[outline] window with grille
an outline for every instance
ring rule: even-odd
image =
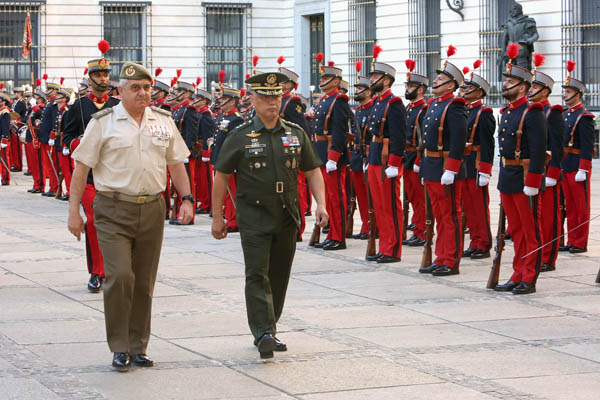
[[[226,73],[226,83],[237,89],[244,87],[245,71],[251,71],[251,49],[250,42],[251,4],[233,3],[202,3],[205,8],[206,36],[205,44],[206,76],[205,83],[218,83],[218,71],[223,69]]]
[[[600,110],[600,71],[598,67],[600,63],[600,3],[596,0],[562,0],[561,42],[563,65],[563,78],[566,74],[565,66],[568,59],[576,62],[576,69],[571,75],[575,78],[583,81],[587,88],[584,98],[587,108],[593,110]]]
[[[319,64],[317,60],[317,54],[325,52],[324,22],[324,14],[309,15],[310,31],[310,42],[311,64],[310,85],[319,88],[320,76]],[[319,89],[315,90],[319,92]]]
[[[0,82],[4,83],[7,89],[28,84],[33,85],[34,81],[40,75],[41,51],[40,39],[41,13],[44,2],[40,1],[16,2],[8,2],[0,1]],[[31,53],[31,63],[29,58],[24,58],[22,54],[22,47],[26,16],[28,11],[30,15],[32,40]],[[30,65],[33,64],[33,76],[32,78]]]
[[[426,75],[431,81],[436,75],[436,70],[440,68],[441,62],[441,26],[440,13],[441,11],[440,0],[409,0],[409,58],[416,60],[415,72],[421,74]]]
[[[479,46],[480,58],[483,62],[479,72],[490,84],[490,92],[486,98],[486,104],[493,106],[499,106],[504,104],[505,102],[501,95],[502,91],[504,66],[501,42],[505,24],[509,17],[510,8],[514,5],[515,0],[479,0],[480,23],[479,36]]]
[[[364,76],[371,70],[372,50],[376,40],[376,0],[349,0],[348,5],[348,35],[350,70],[350,92],[354,93],[354,85],[357,75],[356,70],[354,65],[356,61],[362,61],[362,70],[360,74]]]
[[[104,39],[110,43],[110,49],[106,56],[111,62],[112,77],[117,77],[124,62],[133,62],[147,66],[151,65],[151,37],[147,32],[151,32],[150,13],[150,2],[101,2],[103,18],[103,27]]]

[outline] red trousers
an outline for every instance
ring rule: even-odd
[[[576,182],[575,179],[576,172],[567,172],[563,174],[564,178],[561,182],[564,195],[567,220],[567,231],[574,230],[568,234],[568,239],[567,244],[580,248],[587,248],[587,244],[589,235],[589,223],[584,223],[590,219],[590,188],[591,170],[587,175],[587,180],[583,182]],[[574,229],[581,224],[581,227]]]
[[[301,225],[297,233],[297,237],[301,237],[304,232],[306,227],[305,214],[304,214],[308,209],[308,205],[306,197],[307,187],[307,182],[305,177],[302,171],[298,171],[298,176],[297,180],[298,184],[299,204],[299,210]]]
[[[196,183],[196,207],[205,210],[211,210],[211,196],[213,180],[212,171],[212,165],[208,162],[202,162],[201,160],[197,160],[195,177]]]
[[[364,173],[356,171],[350,171],[352,179],[354,191],[356,198],[361,220],[362,222],[360,233],[369,233],[369,225],[368,202],[368,195],[367,188],[366,184],[364,180]]]
[[[60,168],[63,174],[66,188],[66,195],[70,195],[70,186],[73,170],[73,164],[70,155],[66,156],[59,152],[58,157]]]
[[[33,143],[34,142],[27,142],[25,147],[27,158],[28,171],[31,172],[33,180],[33,188],[41,190],[43,192],[45,189],[45,182],[43,179],[43,167],[42,162],[41,149],[35,149]]]
[[[466,218],[466,224],[470,231],[470,244],[468,247],[481,250],[489,250],[492,246],[492,237],[490,224],[489,201],[489,195],[488,186],[482,187],[478,185],[476,178],[465,179],[463,186],[462,201],[463,208]]]
[[[537,196],[530,198],[523,193],[519,193],[509,194],[501,193],[501,199],[509,225],[510,225],[515,254],[513,261],[513,266],[514,272],[509,280],[518,283],[523,282],[535,284],[541,267],[541,258],[542,252],[539,250],[524,258],[523,257],[541,246],[540,217],[539,201]]]
[[[413,210],[413,215],[411,221],[415,226],[413,234],[419,238],[425,239],[425,232],[426,226],[425,222],[426,218],[424,190],[421,184],[419,174],[411,170],[409,171],[404,171],[404,185],[408,198]]]
[[[58,160],[56,156],[55,147],[41,142],[42,158],[43,170],[42,172],[44,184],[45,184],[46,179],[49,179],[49,190],[56,192],[58,188],[58,181],[57,177],[59,165],[58,164]]]
[[[379,234],[379,249],[378,253],[393,257],[401,258],[402,242],[402,232],[403,218],[400,187],[400,182],[402,175],[402,167],[400,168],[398,177],[390,179],[386,178],[382,178],[382,170],[385,166],[369,164],[368,171],[368,178],[372,201],[377,227]]]
[[[326,209],[329,216],[329,225],[330,229],[326,239],[342,242],[345,242],[346,221],[347,211],[347,205],[345,185],[346,171],[346,165],[340,165],[337,170],[327,173],[325,168],[321,167],[321,172],[324,178],[326,193]]]
[[[15,167],[18,171],[22,171],[23,166],[23,162],[22,145],[20,140],[17,134],[11,133],[10,136],[11,138],[9,146],[10,152],[10,157],[11,163],[8,167]]]
[[[83,209],[87,219],[85,225],[86,257],[89,274],[98,274],[101,278],[104,277],[104,261],[99,247],[96,229],[94,225],[94,218],[93,203],[97,193],[97,192],[93,184],[86,184],[81,201]]]
[[[5,163],[10,169],[10,144],[9,147],[4,148],[0,149],[0,156],[4,162],[0,162],[0,164],[1,178],[2,182],[10,183],[10,171],[5,167]]]
[[[561,234],[560,201],[560,186],[556,185],[552,187],[547,187],[546,190],[540,192],[539,200],[540,202],[540,209],[544,211],[540,213],[540,217],[542,245],[550,242],[557,238]],[[554,267],[558,253],[559,240],[556,240],[542,249],[542,263],[548,263]]]
[[[164,192],[163,190],[163,195],[165,202],[166,217],[167,219],[170,217],[171,205],[171,181],[170,174],[168,169],[167,167],[166,176],[166,184]]]
[[[231,174],[228,183],[228,187],[229,189],[224,202],[224,211],[226,222],[226,226],[233,229],[237,229],[236,208],[234,202],[236,194],[236,179],[235,174]]]
[[[196,180],[195,176],[196,172],[196,165],[197,159],[190,157],[188,163],[184,164],[188,176],[190,187],[191,193],[195,200],[196,197],[196,186],[195,184]],[[176,206],[176,215],[179,216],[180,209],[181,207],[182,201],[181,199],[182,195],[178,193],[175,208]],[[194,222],[195,218],[195,209],[193,213],[191,222]]]
[[[463,249],[461,216],[462,212],[462,191],[464,184],[464,180],[458,180],[452,185],[443,185],[437,181],[425,181],[425,185],[429,195],[436,227],[437,236],[435,246],[435,252],[436,258],[433,263],[437,265],[443,265],[453,268],[459,268],[461,258]]]

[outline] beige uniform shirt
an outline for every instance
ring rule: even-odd
[[[165,190],[166,184],[166,166],[183,162],[189,155],[189,151],[170,115],[147,107],[140,126],[134,120],[120,103],[109,111],[91,119],[78,146],[72,155],[74,159],[92,168],[95,187],[98,191],[118,192],[133,196],[157,194]]]

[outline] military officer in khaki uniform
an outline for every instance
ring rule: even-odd
[[[165,205],[162,193],[165,189],[167,166],[178,193],[182,193],[184,199],[179,218],[182,224],[188,223],[192,219],[194,199],[190,194],[189,182],[183,162],[190,154],[168,111],[149,106],[153,78],[143,66],[125,62],[120,74],[120,87],[122,103],[94,114],[73,157],[77,163],[72,179],[68,226],[70,231],[79,239],[84,230],[83,220],[78,212],[89,169],[93,171],[95,187],[98,191],[93,206],[99,244],[105,262],[104,305],[108,346],[114,354],[113,367],[120,371],[129,370],[131,356],[133,363],[139,366],[153,366],[153,361],[145,354],[149,338],[152,296],[161,249],[164,225]]]
[[[283,306],[296,246],[296,230],[300,227],[298,187],[297,182],[298,172],[303,170],[317,203],[315,215],[320,226],[326,226],[328,218],[325,208],[325,188],[320,170],[321,162],[314,150],[308,136],[301,127],[280,118],[282,83],[289,79],[282,73],[262,73],[247,79],[246,83],[251,85],[256,116],[229,133],[222,146],[215,166],[216,172],[213,189],[213,215],[212,234],[217,239],[226,238],[227,231],[221,212],[230,175],[236,170],[237,181],[236,208],[246,268],[246,281],[245,290],[248,321],[261,358],[272,358],[274,351],[284,351],[288,348],[276,338],[276,324],[282,312]]]

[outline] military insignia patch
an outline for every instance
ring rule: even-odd
[[[246,136],[251,138],[255,138],[260,136],[262,135],[261,133],[257,133],[253,131],[252,132],[245,135]]]
[[[285,164],[287,168],[290,168],[291,167],[291,163],[290,160],[286,160]]]
[[[512,69],[512,63],[508,63],[506,66],[506,73],[511,73]]]
[[[296,108],[297,113],[301,114],[302,112],[302,107],[299,105],[297,105]]]
[[[135,73],[135,68],[133,66],[129,66],[129,67],[125,69],[125,75],[128,76],[133,76]]]
[[[276,84],[277,80],[277,76],[275,74],[271,74],[266,77],[266,82],[269,86],[273,86]]]

